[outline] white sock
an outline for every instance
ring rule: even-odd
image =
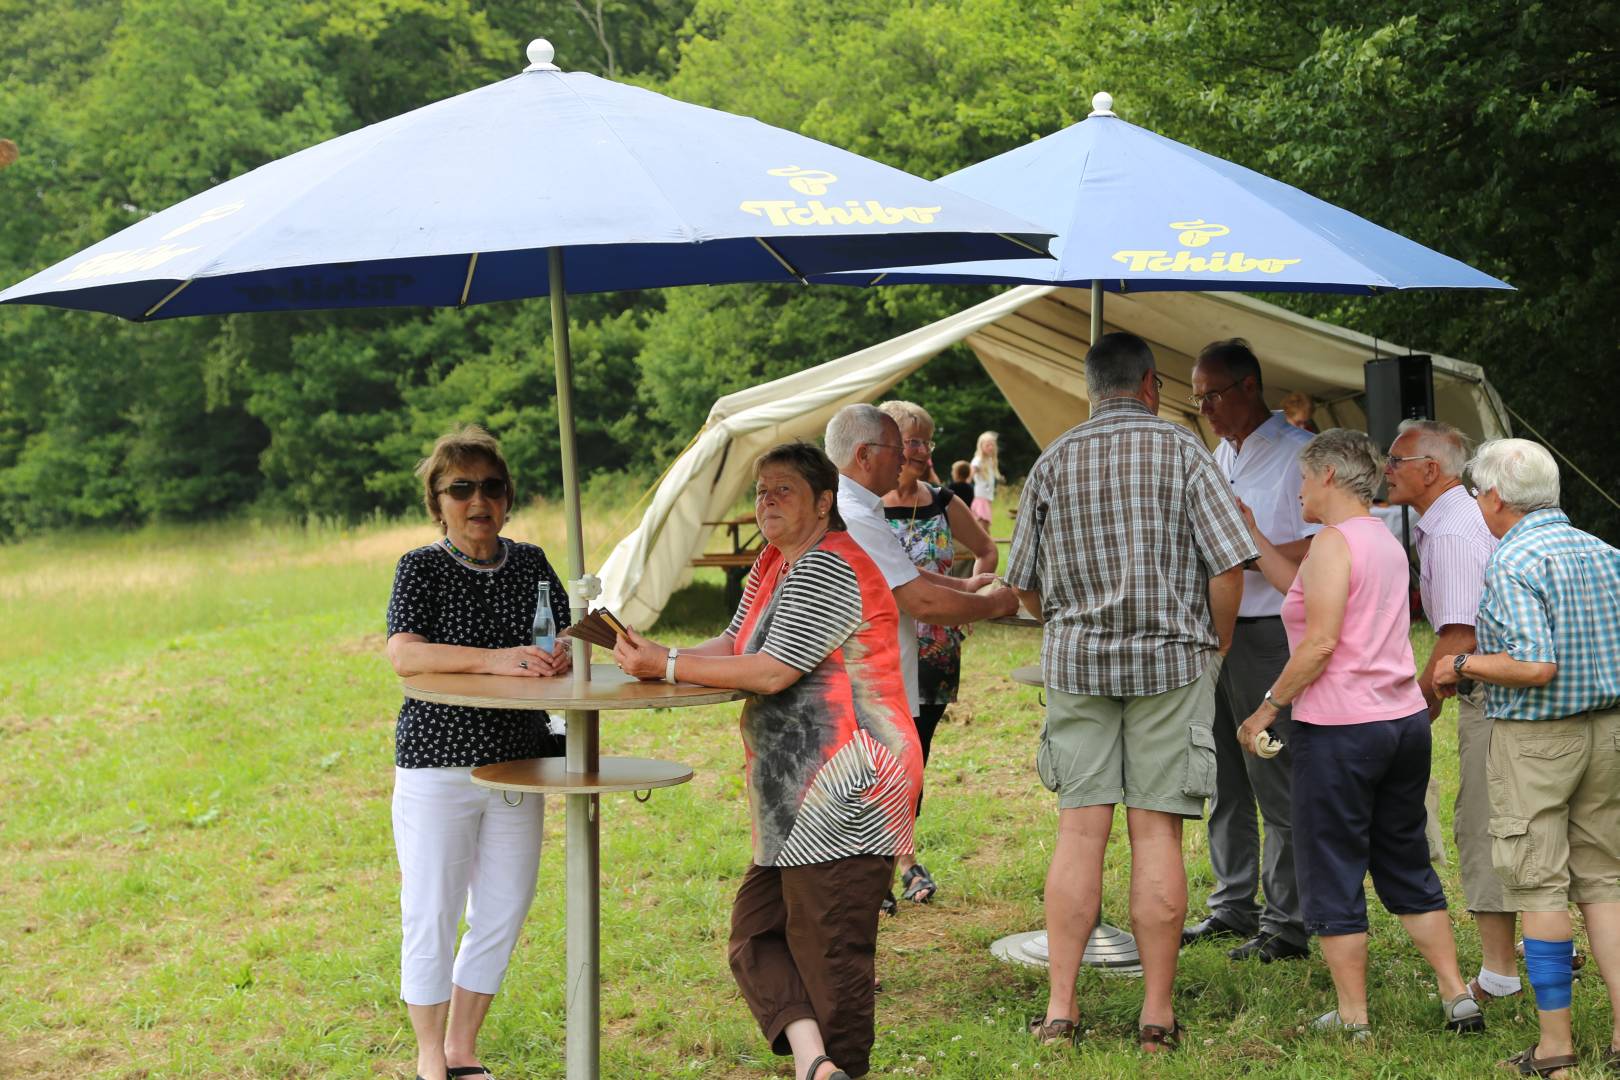
[[[1520,992],[1522,988],[1521,979],[1516,975],[1503,975],[1490,971],[1482,965],[1476,980],[1482,990],[1497,997],[1509,996]]]

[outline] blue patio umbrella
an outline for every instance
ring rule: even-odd
[[[576,617],[589,599],[578,494],[566,293],[750,281],[803,281],[810,275],[870,266],[1045,254],[1052,233],[968,196],[792,132],[552,65],[551,45],[535,41],[525,73],[366,127],[280,159],[170,207],[0,293],[0,301],[110,312],[136,321],[223,313],[381,306],[456,306],[547,295],[551,299],[571,584]],[[588,795],[568,796],[568,1076],[597,1076],[597,820]],[[596,712],[569,713],[568,772],[595,772],[598,758]]]
[[[1506,283],[1282,182],[1126,122],[1113,113],[1110,95],[1096,94],[1087,120],[941,178],[939,183],[1048,225],[1058,233],[1049,260],[1023,259],[899,266],[877,273],[844,273],[816,277],[817,281],[850,284],[957,283],[1009,283],[1093,286],[1093,337],[1101,327],[1101,292],[1185,290],[1360,293],[1423,288],[1512,289]]]

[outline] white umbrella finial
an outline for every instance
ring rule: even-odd
[[[1088,116],[1118,116],[1113,111],[1113,98],[1108,92],[1104,91],[1095,94],[1092,99],[1093,110]]]
[[[549,70],[553,71],[559,70],[556,65],[551,62],[555,54],[555,50],[549,41],[543,38],[537,38],[530,42],[527,48],[527,56],[531,63],[524,71]]]

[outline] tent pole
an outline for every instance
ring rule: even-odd
[[[1090,343],[1095,346],[1103,332],[1103,287],[1100,279],[1094,279],[1091,286],[1090,321]]]
[[[566,795],[566,993],[566,1075],[569,1080],[596,1080],[599,1076],[599,925],[600,903],[599,797],[598,793]],[[548,263],[563,487],[568,533],[569,590],[572,621],[577,622],[586,614],[590,599],[585,583],[585,563],[572,394],[573,385],[562,249],[554,247],[548,251]],[[567,711],[566,763],[569,774],[599,772],[599,714],[595,711]],[[589,644],[575,637],[571,641],[575,688],[589,681],[590,665]]]

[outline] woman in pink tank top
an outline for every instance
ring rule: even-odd
[[[1368,929],[1364,880],[1369,871],[1382,903],[1399,918],[1437,977],[1446,1029],[1457,1032],[1483,1031],[1484,1017],[1461,977],[1444,893],[1429,861],[1424,800],[1430,769],[1429,717],[1416,678],[1409,633],[1408,564],[1400,544],[1370,512],[1371,499],[1382,477],[1381,457],[1367,434],[1335,428],[1316,436],[1301,452],[1301,499],[1305,521],[1323,524],[1302,564],[1293,564],[1260,534],[1244,508],[1261,554],[1259,569],[1285,596],[1282,613],[1293,655],[1264,700],[1238,731],[1238,740],[1249,752],[1283,709],[1292,709],[1293,826],[1296,870],[1306,930],[1318,936],[1337,991],[1337,1006],[1313,1024],[1364,1039],[1370,1032],[1365,980]]]

